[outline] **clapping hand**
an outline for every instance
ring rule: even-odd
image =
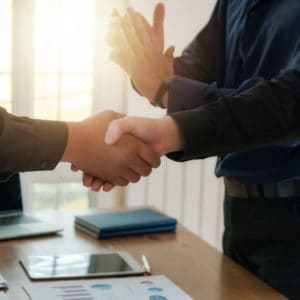
[[[160,3],[155,8],[153,16],[153,23],[152,27],[143,16],[132,8],[129,7],[122,17],[115,9],[112,18],[107,36],[107,41],[111,48],[110,58],[124,70],[126,71],[133,81],[138,91],[152,102],[158,88],[163,80],[169,79],[173,74],[173,68],[174,56],[173,58],[174,46],[169,47],[164,53],[164,6]],[[168,104],[164,103],[165,107]]]

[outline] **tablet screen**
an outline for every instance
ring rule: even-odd
[[[102,254],[82,254],[50,256],[29,256],[21,259],[21,263],[30,277],[34,279],[57,278],[88,277],[100,275],[115,275],[130,274],[135,271],[131,264],[123,257],[117,253],[104,253]]]

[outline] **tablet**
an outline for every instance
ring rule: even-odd
[[[30,279],[34,280],[65,279],[79,278],[96,277],[103,277],[144,274],[144,270],[129,253],[119,251],[117,252],[109,252],[94,254],[86,253],[76,254],[54,255],[28,256],[20,258],[20,263],[26,272]]]

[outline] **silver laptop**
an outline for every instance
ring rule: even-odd
[[[37,219],[23,213],[23,209],[20,180],[19,174],[14,174],[8,181],[4,182],[0,182],[0,240],[42,235],[49,234],[55,234],[63,230],[56,225],[49,224]]]

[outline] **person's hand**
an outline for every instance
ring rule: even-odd
[[[153,18],[153,26],[151,26],[143,16],[132,8],[128,8],[125,16],[120,16],[116,10],[114,13],[107,37],[108,42],[112,49],[110,56],[112,60],[118,64],[122,68],[130,75],[138,91],[152,102],[154,98],[158,88],[163,80],[169,79],[173,74],[173,68],[174,56],[173,58],[174,46],[169,47],[164,53],[164,29],[163,25],[164,19],[164,6],[160,2],[155,8]],[[167,107],[167,96],[163,101],[164,106]]]
[[[82,184],[86,187],[91,189],[92,191],[97,192],[99,192],[103,187],[103,191],[108,192],[112,190],[115,186],[109,182],[105,182],[97,178],[85,173],[83,173],[82,176]],[[71,164],[71,170],[74,172],[80,171],[79,170],[75,165]]]
[[[103,187],[103,190],[107,192],[113,189],[114,187],[115,186],[107,182],[103,182],[103,181],[85,173],[82,173],[82,183],[85,187],[90,188],[91,188],[92,191],[97,192],[99,192]],[[71,164],[71,169],[73,172],[77,172],[80,170],[73,164]]]
[[[111,145],[117,143],[125,134],[130,134],[141,140],[148,145],[160,156],[170,152],[179,151],[184,149],[184,140],[179,128],[173,118],[169,116],[166,116],[162,118],[128,117],[126,117],[114,120],[109,123],[105,136],[105,143]]]
[[[131,182],[137,182],[141,176],[147,176],[151,173],[152,167],[158,167],[160,163],[159,156],[142,142],[127,134],[115,144],[111,146],[106,145],[103,140],[108,123],[112,120],[119,118],[124,115],[110,111],[106,111],[97,114],[80,122],[68,122],[68,140],[64,155],[61,160],[71,162],[74,169],[79,169],[89,176],[99,179],[98,186],[106,182],[112,186],[116,185],[120,186],[124,186]]]

